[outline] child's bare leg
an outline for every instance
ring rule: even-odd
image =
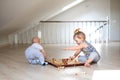
[[[88,61],[87,59],[84,65],[84,66],[89,67],[90,67],[90,65],[93,60],[94,59],[88,59]]]

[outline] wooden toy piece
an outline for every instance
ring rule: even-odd
[[[60,71],[60,69],[61,68],[57,67],[58,71]]]
[[[82,72],[82,75],[86,75],[86,72]]]
[[[79,61],[75,60],[74,63],[77,64],[78,62]]]
[[[65,68],[64,66],[60,66],[56,68],[58,69],[58,71]]]
[[[68,59],[62,59],[62,63],[66,65],[68,64]]]
[[[52,61],[54,64],[56,60],[54,59],[56,58],[52,58]]]
[[[77,74],[79,73],[75,73],[75,76],[79,75]]]

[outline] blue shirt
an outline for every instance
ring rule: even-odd
[[[95,52],[98,53],[96,49],[89,43],[86,41],[83,42],[87,44],[87,47],[82,49],[82,52],[87,55],[91,53],[91,52]]]

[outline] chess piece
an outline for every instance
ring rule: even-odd
[[[76,65],[78,63],[76,59],[74,62]]]
[[[84,78],[86,76],[86,72],[83,72],[81,73]]]
[[[63,64],[66,65],[68,64],[68,59],[62,59]]]
[[[52,58],[52,62],[55,63],[56,59],[54,58]]]
[[[64,69],[66,67],[62,66],[60,66],[56,69],[58,69],[59,72],[61,70],[59,69]]]
[[[79,75],[77,74],[79,73],[75,73],[75,76]]]

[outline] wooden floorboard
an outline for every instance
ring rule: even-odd
[[[1,47],[0,50],[0,80],[92,80],[93,72],[97,70],[120,70],[120,43],[110,43],[108,44],[94,44],[94,45],[98,51],[99,51],[101,56],[101,60],[96,64],[94,64],[89,68],[83,66],[69,67],[68,67],[64,69],[58,69],[50,65],[44,66],[38,65],[34,65],[28,64],[27,60],[25,59],[24,52],[28,45],[11,46]],[[48,45],[43,45],[48,55],[48,58],[65,58],[70,56],[75,52],[73,51],[64,51],[61,49],[68,46],[72,46],[70,45],[50,45],[46,44]]]

